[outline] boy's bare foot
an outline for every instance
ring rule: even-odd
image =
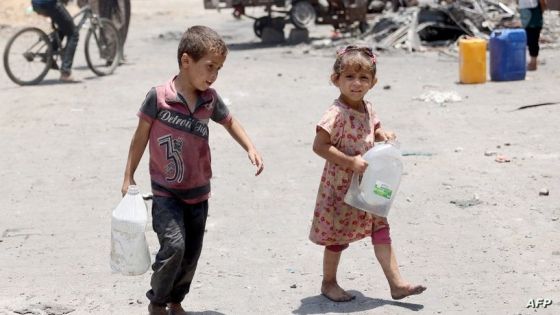
[[[344,290],[339,286],[337,282],[323,282],[321,288],[321,292],[325,297],[334,302],[347,302],[353,300],[355,297]]]
[[[167,311],[165,306],[156,305],[151,303],[150,303],[148,307],[149,315],[168,315]]]
[[[168,310],[168,315],[187,315],[187,313],[182,307],[180,303],[170,303],[168,304],[169,312]]]
[[[68,74],[61,74],[60,79],[61,82],[64,83],[78,83],[79,81],[80,80],[76,80],[72,75]]]
[[[426,290],[427,289],[425,286],[419,285],[415,285],[407,284],[409,285],[400,286],[402,287],[391,288],[391,295],[394,300],[399,300],[411,295],[416,295],[420,294]]]

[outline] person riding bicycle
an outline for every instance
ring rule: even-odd
[[[62,62],[60,66],[60,80],[63,82],[75,82],[75,80],[71,74],[71,70],[75,53],[79,39],[79,30],[76,26],[72,17],[64,5],[69,1],[67,0],[30,0],[34,11],[41,15],[43,15],[51,18],[52,22],[57,26],[59,38],[61,42],[65,37],[67,38],[66,45],[61,56]],[[59,47],[52,47],[56,50]]]

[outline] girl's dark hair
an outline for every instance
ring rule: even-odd
[[[205,26],[201,26],[193,26],[187,29],[182,36],[180,43],[179,43],[177,55],[179,66],[181,66],[181,58],[184,53],[188,54],[195,62],[199,60],[209,52],[216,53],[223,56],[227,55],[228,50],[224,41],[214,30]]]
[[[365,70],[371,73],[374,79],[376,75],[376,57],[372,52],[371,48],[367,47],[363,47],[350,45],[338,50],[336,54],[337,56],[335,62],[333,66],[333,77],[338,78],[343,71],[349,67],[353,68],[357,70]]]

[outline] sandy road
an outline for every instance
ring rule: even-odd
[[[466,85],[457,85],[457,59],[436,53],[408,54],[397,52],[379,55],[379,82],[370,95],[386,128],[396,131],[403,147],[406,173],[390,217],[393,239],[403,275],[411,281],[428,285],[426,293],[399,302],[391,301],[387,285],[367,240],[353,244],[343,257],[339,278],[341,285],[359,296],[353,303],[336,305],[319,296],[322,250],[306,240],[323,161],[310,151],[316,122],[338,92],[328,81],[333,49],[315,50],[308,45],[265,47],[255,41],[250,20],[236,21],[226,12],[203,11],[201,2],[189,0],[159,1],[156,10],[150,0],[135,1],[127,51],[129,63],[119,68],[115,75],[97,79],[86,67],[81,45],[78,49],[75,75],[84,81],[74,85],[59,85],[53,72],[40,86],[17,87],[0,73],[0,180],[4,199],[0,212],[0,315],[41,303],[73,311],[69,314],[144,314],[148,303],[144,296],[150,275],[129,278],[109,273],[110,212],[117,202],[129,141],[137,121],[135,114],[149,87],[167,80],[176,70],[175,52],[180,34],[188,25],[205,24],[219,30],[232,49],[215,87],[230,103],[231,112],[242,122],[263,155],[266,171],[258,178],[244,153],[217,124],[211,127],[214,181],[205,245],[193,287],[185,305],[195,314],[311,314],[334,313],[371,314],[558,314],[560,299],[560,142],[557,138],[560,104],[516,111],[520,105],[559,101],[560,65],[554,61],[559,51],[542,50],[546,65],[523,81]],[[455,91],[463,101],[442,105],[413,99],[430,90]],[[554,304],[545,309],[526,309],[529,299],[550,298]],[[143,160],[136,177],[143,190],[148,188],[147,159]],[[488,150],[509,156],[512,162],[500,164],[484,154]],[[482,203],[463,209],[450,202],[470,200],[476,195]],[[13,28],[0,29],[0,43],[2,47]],[[147,233],[152,251],[158,250],[154,233]],[[540,188],[549,188],[550,196],[539,196]],[[320,36],[326,29],[316,29],[312,35]]]

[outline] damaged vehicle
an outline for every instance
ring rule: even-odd
[[[343,32],[358,29],[364,32],[368,26],[367,22],[368,0],[258,0],[204,0],[204,5],[205,9],[223,9],[232,8],[234,17],[246,16],[254,20],[254,32],[256,36],[261,37],[264,29],[268,27],[283,32],[286,23],[291,23],[298,29],[305,29],[314,24],[325,24],[332,25],[335,29]],[[263,7],[267,15],[259,17],[249,16],[244,9],[248,7]]]

